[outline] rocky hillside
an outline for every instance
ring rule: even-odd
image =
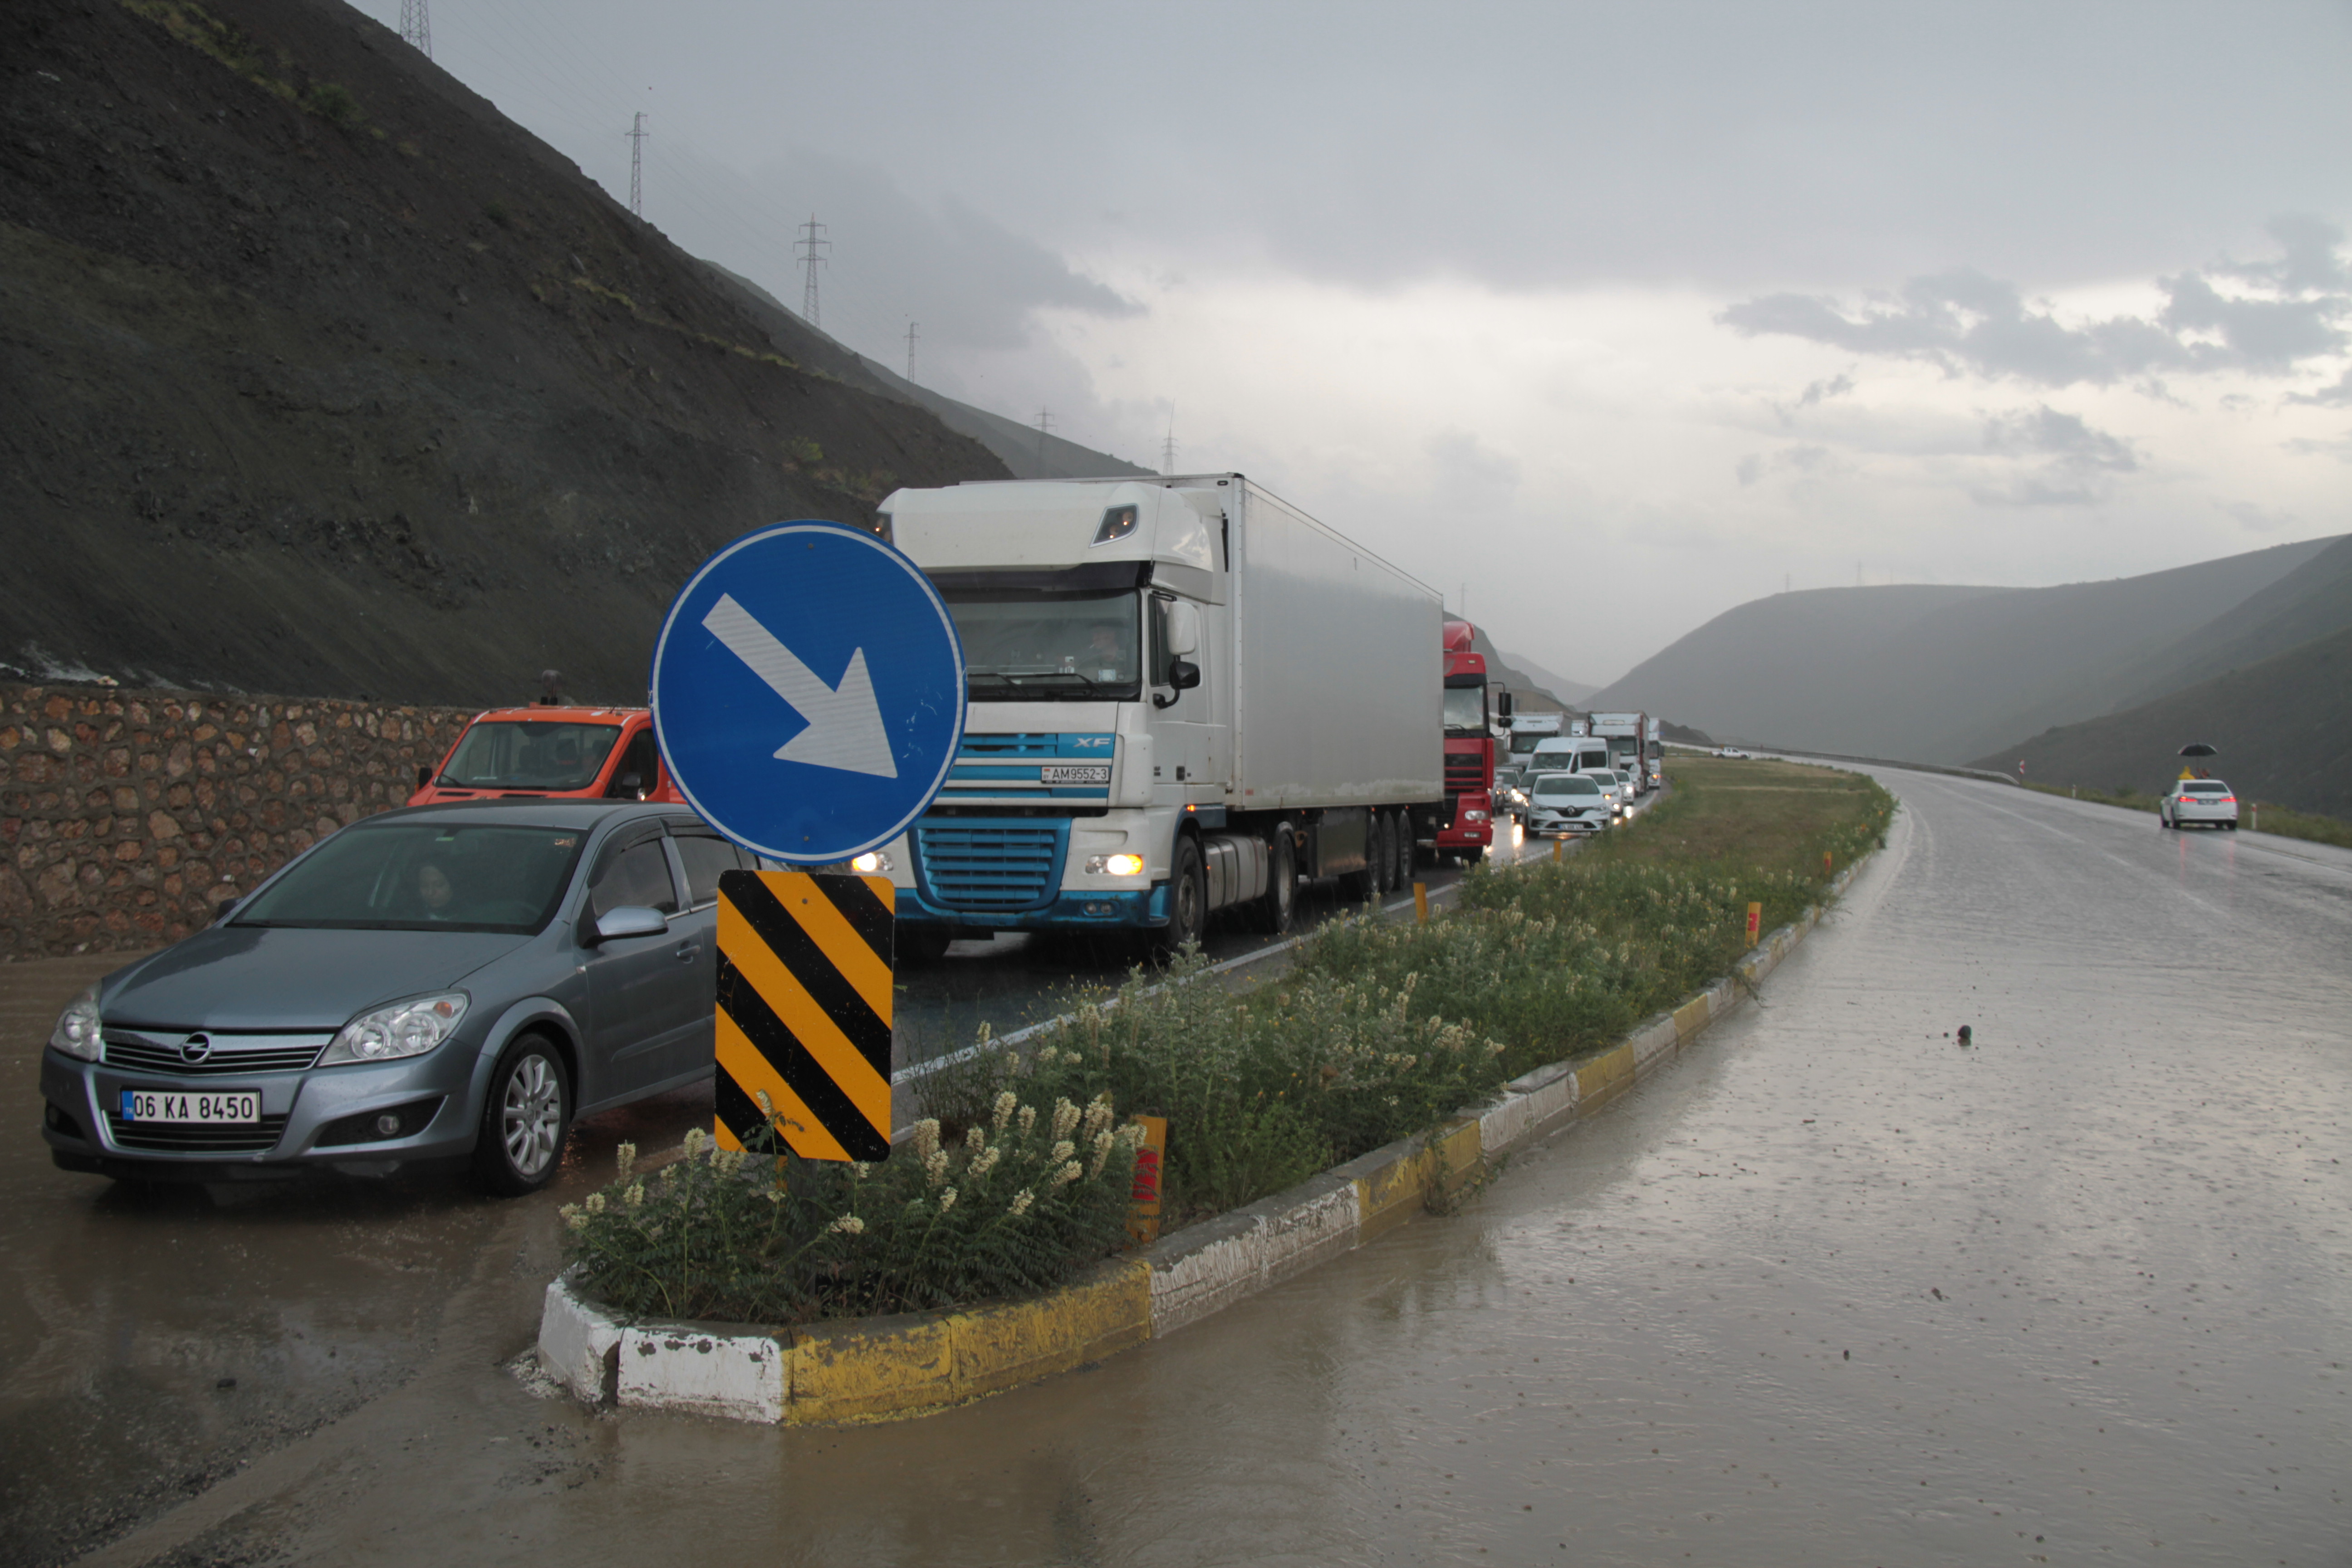
[[[751,527],[792,516],[860,521],[893,485],[1008,476],[986,448],[884,390],[837,344],[758,314],[723,279],[627,213],[571,164],[371,19],[320,0],[14,0],[0,11],[0,517],[6,519],[7,593],[0,597],[0,676],[110,678],[131,683],[465,705],[521,699],[554,667],[575,697],[642,701],[651,638],[674,588],[715,546]]]

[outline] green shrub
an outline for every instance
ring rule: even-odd
[[[814,439],[803,436],[794,436],[784,442],[784,452],[793,462],[803,468],[812,468],[823,462],[824,455],[820,444]]]
[[[314,85],[310,91],[307,106],[313,111],[339,126],[348,127],[357,122],[362,116],[359,102],[351,91],[339,84],[328,82]]]
[[[646,1179],[634,1172],[635,1147],[621,1146],[617,1181],[564,1212],[569,1258],[582,1268],[589,1291],[625,1315],[713,1319],[782,1325],[832,1318],[932,1310],[1046,1291],[1122,1245],[1139,1129],[1115,1127],[1110,1101],[1058,1101],[1044,1111],[1008,1089],[953,1144],[942,1142],[937,1121],[919,1123],[912,1140],[879,1164],[777,1160],[768,1134],[753,1151],[722,1151],[697,1129],[677,1158]]]

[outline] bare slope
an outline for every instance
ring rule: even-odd
[[[983,447],[877,388],[837,344],[754,316],[709,268],[632,216],[564,160],[374,22],[327,0],[16,0],[0,10],[0,496],[9,590],[0,596],[0,662],[34,678],[75,668],[133,681],[471,704],[524,697],[541,668],[562,668],[575,696],[642,701],[651,638],[672,591],[711,549],[751,527],[797,515],[860,521],[892,485],[1007,476]]]
[[[2179,773],[2180,746],[2197,741],[2215,746],[2220,753],[2208,765],[2246,798],[2352,819],[2352,628],[2346,628],[2242,668],[2187,687],[2122,712],[2056,729],[1979,760],[1978,765],[2012,771],[2022,758],[2029,778],[2046,783],[2158,792]]]
[[[2013,737],[2109,710],[2137,689],[2181,639],[2319,556],[2334,542],[2318,539],[2131,578],[2039,589],[1915,585],[1801,591],[1751,602],[1717,617],[1590,699],[1592,706],[1642,708],[1724,735],[1840,752],[1958,763]]]

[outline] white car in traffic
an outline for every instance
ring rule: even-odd
[[[1598,781],[1585,773],[1547,773],[1534,775],[1529,784],[1525,831],[1530,837],[1562,832],[1597,833],[1608,827],[1615,818],[1615,806]]]
[[[2239,826],[2240,807],[2233,791],[2222,780],[2208,779],[2179,779],[2158,803],[2159,826],[2176,829],[2189,826],[2208,826],[2234,831]]]

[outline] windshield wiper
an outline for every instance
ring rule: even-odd
[[[1021,676],[1020,680],[1075,679],[1083,682],[1090,689],[1102,688],[1114,683],[1105,683],[1076,670],[1055,670],[1036,672]]]

